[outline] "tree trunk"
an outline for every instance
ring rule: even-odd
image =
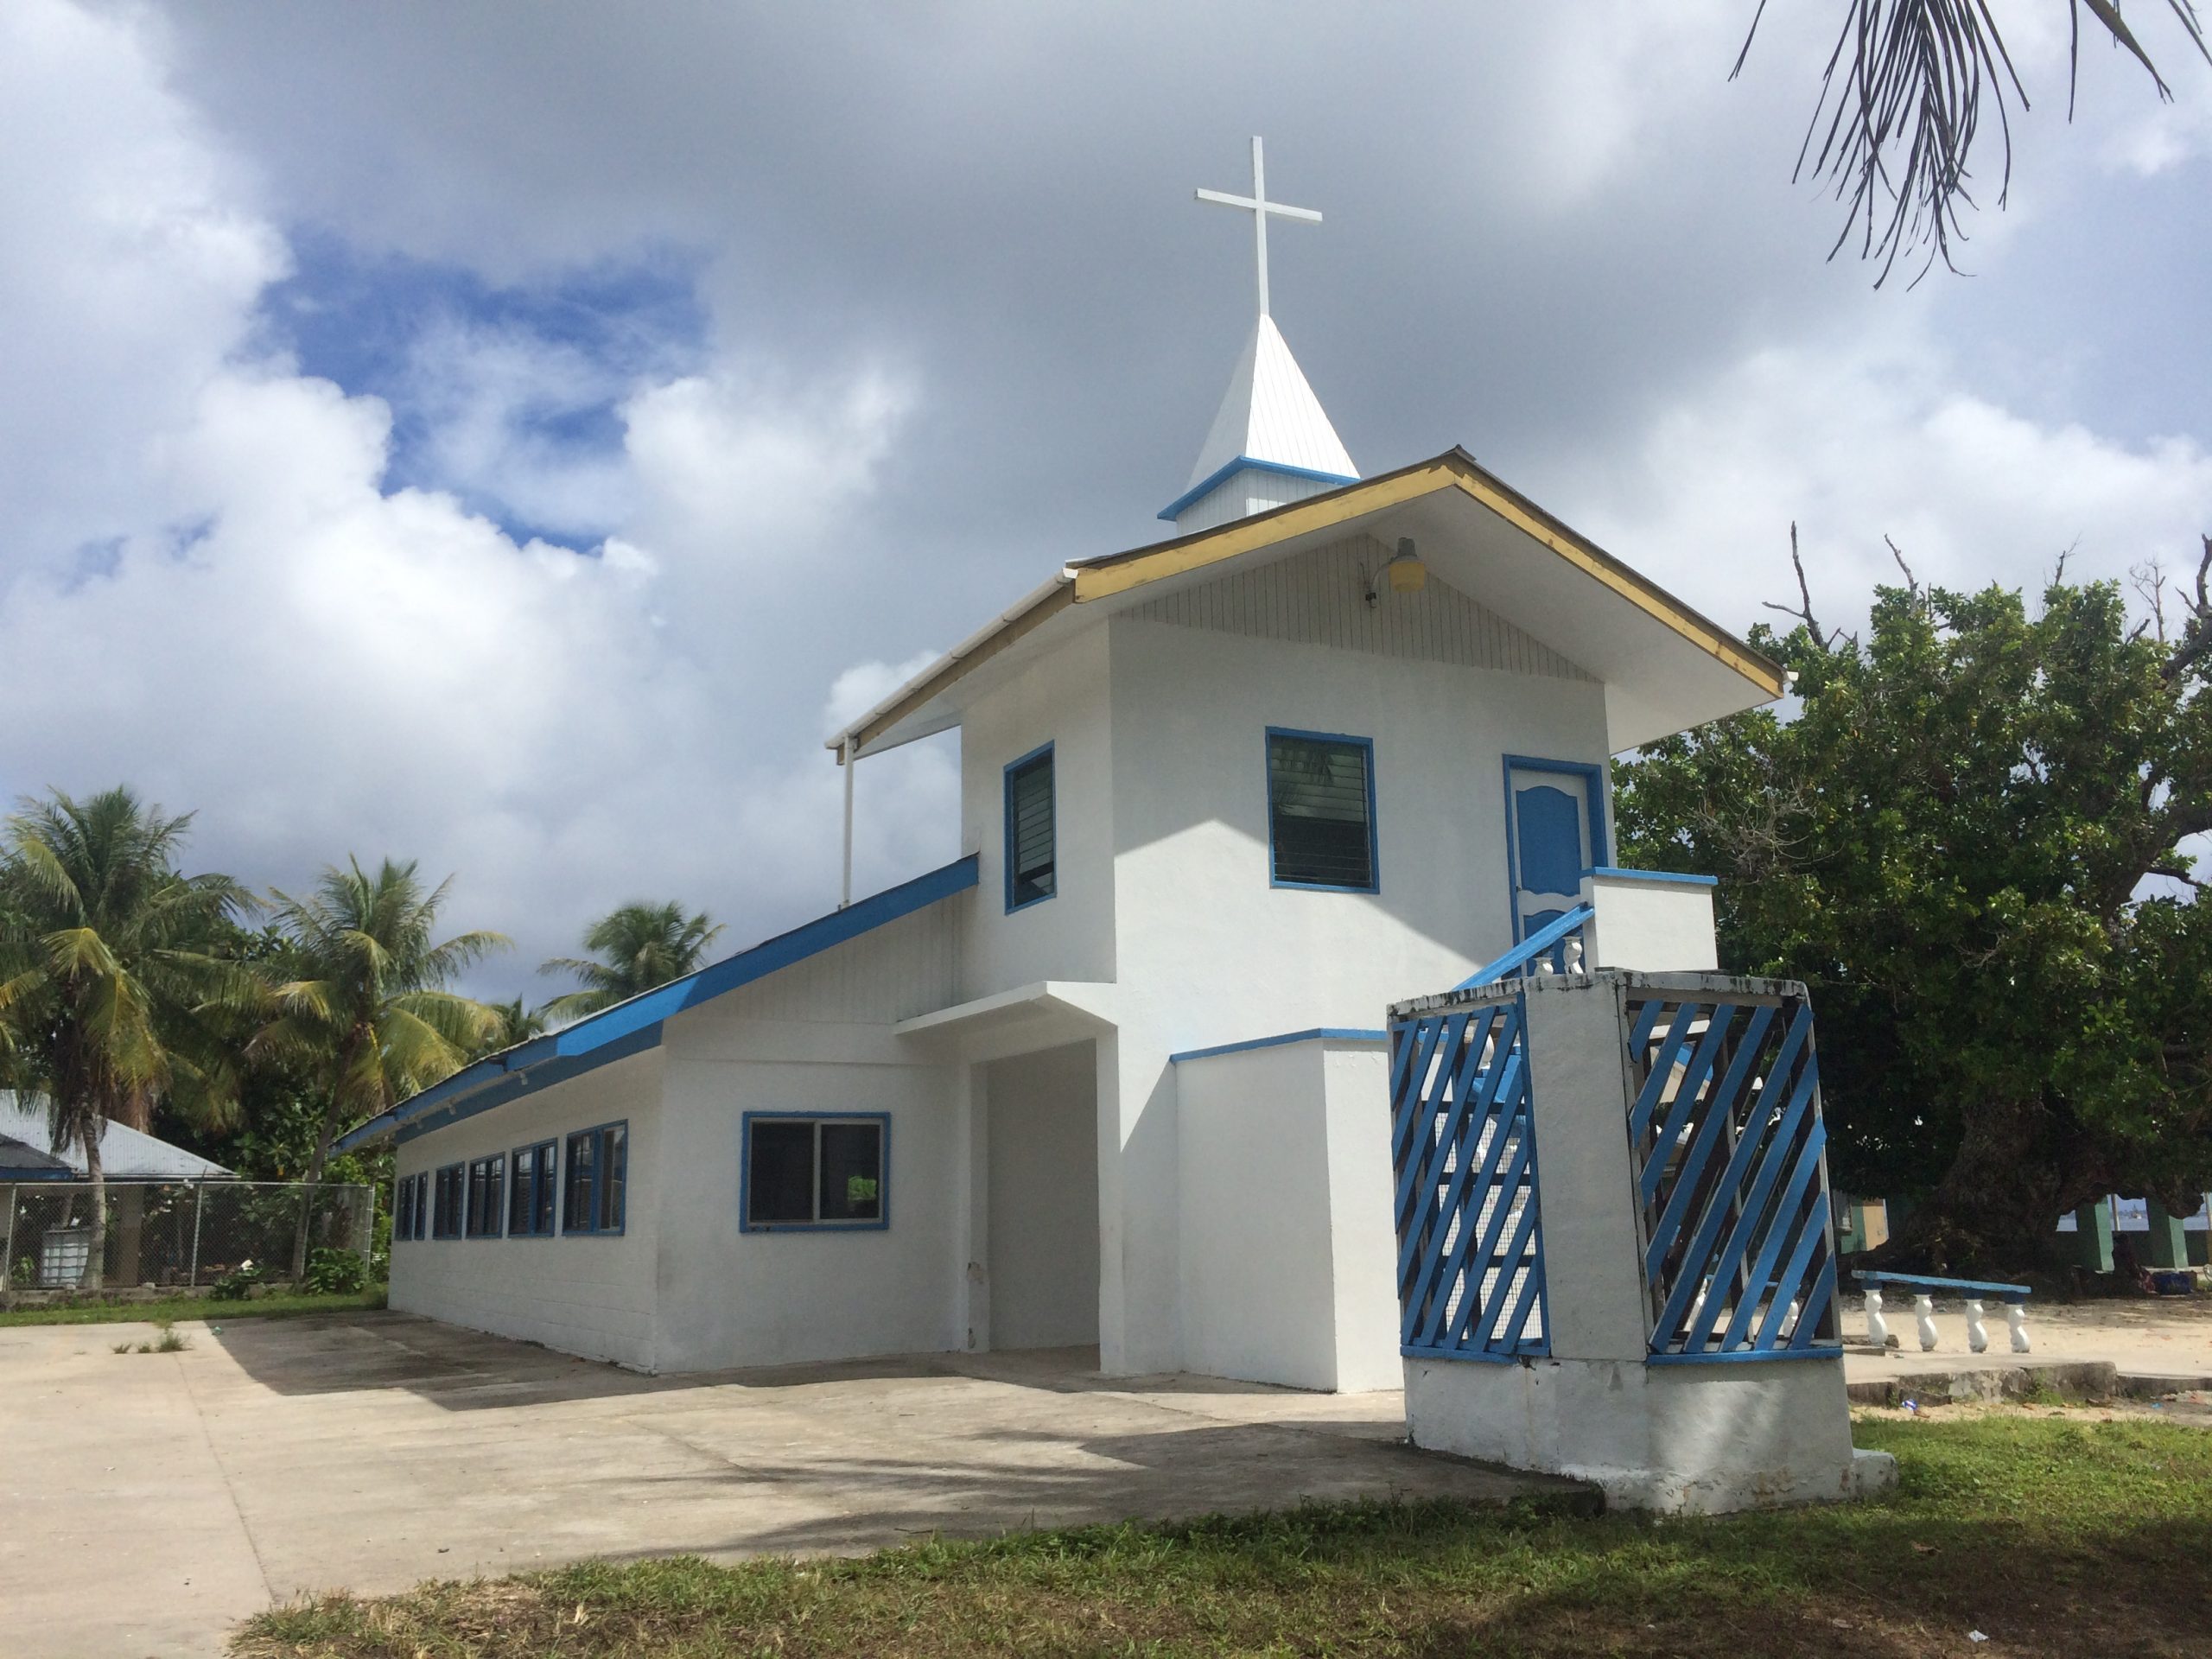
[[[318,1130],[316,1145],[306,1178],[310,1188],[321,1182],[335,1134],[337,1107],[334,1096],[327,1103]],[[293,1255],[291,1277],[296,1288],[305,1277],[309,1244],[309,1214],[312,1199],[302,1205]]]
[[[1995,1275],[2059,1269],[2056,1220],[2084,1196],[2108,1190],[2093,1146],[2044,1103],[1999,1101],[1966,1110],[1961,1143],[1942,1178],[1882,1245],[1853,1260],[1853,1265],[1884,1271],[1907,1265],[1942,1275]]]

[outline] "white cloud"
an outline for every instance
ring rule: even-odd
[[[2131,566],[2161,556],[2171,564],[2188,557],[2212,522],[2212,455],[2194,438],[2176,435],[2132,447],[2074,423],[2030,420],[1958,383],[1956,366],[1930,341],[1911,330],[1879,345],[1760,349],[1693,386],[1652,419],[1625,462],[1580,475],[1579,518],[1602,542],[1738,628],[1765,618],[1758,602],[1793,598],[1787,528],[1796,521],[1818,609],[1833,626],[1862,614],[1874,583],[1899,579],[1883,537],[1894,537],[1923,581],[1962,589],[1993,582],[2033,588],[2070,547],[2070,576],[2123,578]]]

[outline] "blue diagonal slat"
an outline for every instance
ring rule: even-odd
[[[1696,1133],[1647,1250],[1647,1278],[1656,1280],[1681,1229],[1691,1223],[1688,1211],[1699,1192],[1704,1170],[1757,1053],[1747,1042],[1709,1105],[1707,1119]],[[1750,1155],[1739,1141],[1737,1154],[1713,1193],[1699,1233],[1680,1270],[1687,1272],[1692,1261],[1701,1262],[1713,1243],[1705,1229],[1716,1235],[1727,1202],[1740,1185]],[[1809,1021],[1790,1023],[1766,1073],[1770,1082],[1789,1073],[1808,1027]],[[1757,1136],[1746,1136],[1755,1147]]]
[[[1512,1135],[1512,1122],[1508,1119],[1500,1144],[1510,1136],[1515,1146],[1511,1160],[1496,1181],[1486,1184],[1485,1192],[1496,1195],[1490,1219],[1482,1224],[1478,1241],[1471,1255],[1470,1294],[1463,1297],[1454,1332],[1455,1339],[1463,1344],[1468,1340],[1471,1322],[1482,1311],[1480,1288],[1489,1262],[1498,1244],[1525,1176],[1530,1144],[1526,1134]],[[1479,1207],[1471,1207],[1465,1224],[1471,1229],[1480,1215]]]
[[[1713,1289],[1685,1345],[1686,1351],[1703,1351],[1717,1323],[1724,1299],[1721,1292],[1736,1278],[1784,1166],[1817,1082],[1815,1071],[1808,1063],[1798,1074],[1778,1125],[1770,1122],[1769,1114],[1760,1109],[1755,1134],[1749,1125],[1738,1148],[1739,1158],[1745,1148],[1752,1148],[1757,1167],[1725,1243],[1707,1268],[1692,1260],[1684,1262],[1684,1272],[1708,1278]],[[1729,1190],[1740,1189],[1744,1173],[1732,1160]],[[1725,1205],[1716,1205],[1716,1212],[1725,1212]]]
[[[1808,1126],[1804,1142],[1766,1224],[1764,1235],[1745,1281],[1745,1287],[1720,1343],[1723,1351],[1734,1348],[1743,1338],[1769,1286],[1769,1281],[1783,1247],[1794,1241],[1797,1223],[1802,1219],[1807,1192],[1818,1173],[1819,1157],[1826,1138],[1822,1125],[1815,1118]],[[1787,1157],[1788,1142],[1781,1142],[1775,1147],[1776,1154]]]
[[[1815,1251],[1827,1242],[1829,1217],[1826,1193],[1816,1192],[1805,1217],[1801,1221],[1797,1243],[1776,1284],[1769,1312],[1752,1343],[1758,1349],[1770,1348],[1777,1338],[1790,1300],[1802,1299],[1803,1277]],[[1800,1324],[1803,1322],[1803,1309],[1801,1300]]]
[[[1662,1160],[1673,1135],[1680,1135],[1681,1125],[1699,1098],[1739,1009],[1733,1004],[1721,1003],[1710,1006],[1707,1031],[1686,1066],[1657,1141],[1654,1143],[1654,1154]],[[1632,1130],[1639,1147],[1649,1117],[1635,1122]]]
[[[1681,1167],[1680,1182],[1653,1236],[1671,1238],[1681,1218],[1679,1208],[1688,1204],[1694,1175],[1700,1173],[1715,1130],[1726,1116],[1726,1108],[1738,1097],[1778,1012],[1773,1007],[1759,1007],[1755,1011],[1738,1042],[1737,1052],[1722,1080],[1713,1092],[1713,1106],[1697,1132]],[[1664,1142],[1647,1164],[1639,1183],[1646,1202],[1654,1198],[1669,1166],[1664,1152]]]
[[[1444,1268],[1433,1305],[1417,1300],[1409,1305],[1428,1309],[1418,1340],[1434,1340],[1449,1301],[1449,1287],[1468,1262],[1476,1231],[1472,1220],[1479,1212],[1480,1196],[1496,1181],[1500,1157],[1516,1113],[1523,1065],[1518,1048],[1506,1053],[1495,1068],[1479,1104],[1478,1125],[1489,1130],[1488,1144],[1481,1157],[1478,1174],[1472,1157],[1465,1158],[1446,1207],[1447,1214],[1460,1217],[1459,1235],[1447,1263],[1431,1262]],[[1442,1235],[1439,1234],[1440,1256]]]
[[[1713,1192],[1689,1247],[1676,1268],[1678,1274],[1656,1329],[1670,1339],[1695,1293],[1733,1200],[1741,1190],[1764,1140],[1766,1113],[1762,1109],[1747,1127]],[[1809,1028],[1809,1013],[1802,1009],[1789,1025],[1776,1061],[1766,1072],[1769,1087],[1789,1075]],[[1726,1120],[1728,1098],[1715,1100],[1707,1129]],[[1672,1241],[1656,1232],[1652,1243],[1654,1265],[1666,1255],[1664,1245]],[[1684,1187],[1676,1193],[1678,1199],[1688,1189],[1687,1171]],[[1761,1103],[1769,1096],[1763,1088]]]
[[[1511,1281],[1526,1250],[1537,1213],[1535,1189],[1531,1183],[1505,1252],[1507,1265],[1499,1268],[1499,1294],[1487,1300],[1489,1304],[1484,1310],[1480,1326],[1471,1333],[1478,1346],[1490,1347],[1497,1336],[1499,1317],[1510,1298]],[[1522,1138],[1522,1155],[1519,1160],[1524,1170],[1529,1161],[1529,1142],[1525,1134]],[[1519,1188],[1509,1189],[1509,1197],[1518,1192]]]
[[[1813,1290],[1802,1304],[1798,1322],[1789,1343],[1791,1350],[1806,1350],[1811,1347],[1821,1320],[1826,1316],[1834,1300],[1836,1288],[1836,1262],[1831,1255],[1825,1259]]]
[[[1631,1139],[1639,1141],[1649,1116],[1662,1093],[1682,1047],[1688,1043],[1692,1027],[1703,1005],[1686,1001],[1680,1004],[1630,1112]]]

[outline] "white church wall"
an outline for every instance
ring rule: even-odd
[[[628,1128],[624,1231],[620,1234],[408,1240],[394,1243],[389,1300],[392,1308],[640,1370],[655,1369],[654,1321],[658,1217],[663,1186],[659,1053],[648,1050],[397,1146],[395,1168],[399,1178],[498,1154],[506,1154],[510,1183],[513,1150],[550,1139],[561,1147],[564,1175],[566,1136],[572,1132],[622,1120]],[[556,1188],[556,1227],[561,1206]]]
[[[1103,1346],[1109,1370],[1141,1371],[1179,1363],[1188,1332],[1173,1311],[1179,1284],[1176,1100],[1170,1054],[1311,1027],[1378,1027],[1391,1001],[1447,988],[1509,944],[1503,758],[1507,753],[1597,764],[1606,759],[1603,687],[1593,681],[1514,673],[1141,620],[1116,619],[1111,634],[1119,1030],[1105,1125],[1121,1156],[1105,1173]],[[1374,745],[1378,893],[1313,892],[1271,885],[1264,734],[1270,726],[1368,738]]]
[[[963,997],[971,999],[1049,979],[1106,981],[1115,977],[1114,853],[1107,629],[1090,630],[975,702],[964,716],[962,736],[963,850],[980,852],[980,880],[963,946]],[[1054,750],[1056,893],[1011,913],[1007,911],[1004,830],[1004,770],[1008,764],[1048,742]]]
[[[1086,1041],[1000,1060],[982,1068],[988,1117],[985,1180],[989,1344],[995,1350],[1095,1344],[1098,1338],[1098,1273],[1096,1093],[1093,1046]]]
[[[657,1291],[660,1310],[659,1369],[681,1371],[947,1350],[962,1345],[959,1270],[964,1230],[955,1161],[965,1153],[957,1132],[951,1068],[925,1060],[879,1022],[789,1018],[785,995],[769,980],[672,1019],[664,1033],[666,1172]],[[887,1116],[887,1228],[742,1231],[741,1219],[744,1114],[880,1113]],[[869,935],[824,955],[868,955]],[[874,970],[849,963],[845,983]],[[748,1013],[756,1005],[781,1010],[774,1015]]]
[[[1382,1039],[1313,1039],[1188,1059],[1177,1064],[1184,1366],[1209,1374],[1321,1390],[1393,1389],[1401,1383],[1389,1168],[1387,1047]]]

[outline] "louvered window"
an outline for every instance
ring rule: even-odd
[[[1269,823],[1273,880],[1278,885],[1371,892],[1377,890],[1373,811],[1372,747],[1366,740],[1271,730],[1268,734]]]
[[[1007,766],[1006,775],[1007,907],[1010,911],[1052,896],[1056,890],[1055,851],[1055,799],[1052,747],[1048,745]]]

